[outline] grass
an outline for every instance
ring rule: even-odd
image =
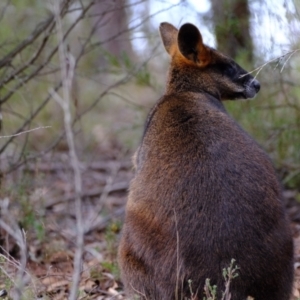
[[[235,264],[235,259],[232,259],[230,263],[229,267],[223,269],[222,275],[223,275],[224,280],[225,290],[222,291],[222,295],[221,300],[230,300],[231,298],[230,289],[230,285],[233,279],[234,280],[238,275],[238,271],[239,267]],[[215,285],[212,286],[210,283],[210,279],[208,277],[205,282],[204,289],[205,296],[202,300],[217,300],[218,287]],[[191,293],[193,296],[192,292]]]

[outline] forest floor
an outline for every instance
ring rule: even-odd
[[[3,213],[3,205],[5,201],[9,212],[6,216],[9,223],[14,218],[26,233],[27,254],[26,273],[23,277],[25,284],[22,299],[51,299],[55,300],[68,298],[74,270],[73,261],[76,245],[75,195],[73,185],[72,172],[69,166],[67,154],[49,156],[35,163],[29,163],[11,174],[4,180],[6,188],[1,190],[1,218],[5,220]],[[119,160],[107,158],[87,163],[81,163],[81,167],[83,182],[82,210],[85,230],[83,263],[81,272],[80,291],[78,299],[125,299],[122,289],[117,262],[117,246],[124,215],[128,185],[133,175],[130,158]],[[6,290],[9,294],[2,299],[14,298],[15,288],[15,279],[17,274],[21,251],[14,239],[2,230],[0,240],[2,252],[0,256],[0,289]],[[295,200],[296,191],[286,190],[284,194],[291,222],[291,227],[294,235],[295,251],[295,281],[292,300],[300,298],[300,204]]]

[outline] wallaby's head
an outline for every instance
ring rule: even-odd
[[[196,26],[188,23],[181,26],[179,30],[169,23],[161,23],[160,28],[161,36],[166,50],[171,55],[171,65],[167,93],[189,92],[204,92],[212,95],[221,100],[232,99],[243,99],[252,98],[256,95],[260,88],[259,82],[255,79],[242,68],[232,59],[203,43],[201,34]]]

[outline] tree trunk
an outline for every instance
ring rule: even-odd
[[[94,7],[94,12],[97,16],[94,20],[96,28],[96,35],[101,42],[103,42],[102,47],[109,55],[112,55],[121,60],[125,54],[131,61],[134,57],[134,55],[130,39],[130,33],[128,29],[128,21],[126,7],[126,0],[97,0],[97,1]],[[100,63],[103,64],[103,59],[100,58]]]
[[[253,46],[250,31],[250,13],[248,4],[248,0],[211,0],[213,15],[213,20],[218,49],[235,59],[240,55],[246,58],[251,65],[253,62]]]

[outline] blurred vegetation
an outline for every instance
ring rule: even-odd
[[[73,86],[73,108],[76,143],[82,159],[99,157],[104,153],[114,156],[121,151],[125,155],[131,155],[139,142],[147,112],[159,97],[164,89],[168,59],[161,45],[157,29],[160,14],[166,19],[174,7],[195,13],[199,20],[200,28],[207,25],[203,30],[205,39],[205,29],[216,34],[216,40],[222,49],[230,36],[231,43],[238,43],[231,49],[241,49],[232,54],[245,69],[250,70],[261,65],[272,57],[281,56],[285,51],[300,48],[294,34],[299,31],[299,2],[290,0],[274,9],[269,2],[253,1],[221,0],[218,4],[220,9],[216,10],[216,1],[212,1],[207,13],[199,12],[193,1],[164,2],[165,7],[161,8],[162,2],[158,0],[130,0],[122,2],[122,14],[126,14],[127,25],[121,24],[121,28],[114,28],[111,36],[98,34],[103,30],[118,25],[106,19],[108,13],[113,15],[117,9],[107,0],[97,11],[93,8],[97,1],[89,0],[83,1],[65,0],[60,3],[67,50],[75,57],[77,63]],[[49,91],[53,89],[60,91],[60,64],[57,53],[57,35],[50,1],[46,3],[35,0],[25,0],[19,1],[7,0],[0,3],[0,57],[0,90],[1,136],[16,134],[22,131],[45,126],[52,126],[15,137],[0,139],[0,167],[3,175],[48,152],[63,151],[68,148],[64,140],[64,132],[60,107],[50,96]],[[227,102],[226,106],[235,119],[265,148],[273,160],[285,185],[297,189],[300,185],[300,146],[299,53],[279,58],[258,71],[258,77],[262,87],[258,97],[250,101]],[[266,27],[269,19],[271,27],[275,22],[286,36],[285,48],[280,51],[273,46],[278,42]],[[120,50],[114,53],[110,50],[110,41],[120,39],[125,48],[130,48],[130,54]],[[33,35],[44,26],[38,36],[20,50]],[[179,23],[190,21],[177,12]],[[243,19],[243,26],[239,26],[239,19]],[[264,27],[266,35],[261,34]],[[271,39],[264,44],[266,38]],[[289,33],[292,37],[289,42]],[[246,43],[251,36],[252,40]]]

